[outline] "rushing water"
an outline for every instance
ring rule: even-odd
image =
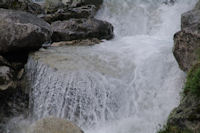
[[[43,49],[31,55],[27,65],[27,75],[30,81],[31,92],[30,93],[30,101],[31,119],[36,120],[51,115],[56,116],[70,120],[76,123],[84,129],[86,133],[155,133],[165,122],[170,112],[179,102],[179,95],[184,77],[184,74],[180,71],[176,62],[172,54],[173,40],[173,34],[180,29],[180,15],[194,6],[196,0],[177,0],[175,4],[163,4],[164,0],[105,0],[102,8],[98,13],[97,18],[109,21],[115,26],[115,38],[110,41],[106,41],[98,45],[93,46],[75,47],[72,46],[66,47]]]

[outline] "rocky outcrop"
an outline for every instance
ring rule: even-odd
[[[184,89],[183,96],[179,106],[172,111],[170,115],[166,126],[164,130],[163,130],[158,133],[199,133],[200,131],[200,88],[199,90],[200,82],[200,28],[200,11],[199,4],[200,2],[198,2],[194,10],[192,10],[183,14],[181,20],[181,31],[177,32],[174,36],[174,47],[173,52],[176,59],[180,67],[183,71],[187,72],[187,80],[185,84]]]
[[[52,34],[50,25],[41,19],[40,19],[33,15],[25,12],[12,10],[0,9],[0,53],[6,53],[10,52],[23,51],[23,50],[28,51],[37,49],[41,47],[44,42],[50,41],[51,34]]]
[[[174,39],[175,45],[173,51],[174,55],[178,62],[181,69],[185,71],[188,71],[193,65],[197,63],[200,58],[200,28],[199,30],[200,24],[200,10],[192,10],[182,15],[182,20],[181,31],[175,34]]]
[[[72,18],[90,18],[94,17],[94,14],[95,16],[97,10],[95,6],[93,5],[87,5],[79,7],[71,8],[66,7],[60,8],[55,12],[47,14],[43,14],[38,16],[39,17],[50,23],[54,22],[55,21],[62,20],[60,21],[64,20],[68,20]]]
[[[170,125],[170,127],[175,127],[180,130],[187,130],[192,132],[195,133],[199,131],[200,131],[200,102],[199,98],[195,96],[192,94],[187,94],[182,100],[179,106],[175,109],[174,110],[171,114],[168,121],[168,125]]]
[[[34,3],[30,0],[0,0],[0,8],[11,9],[24,11],[34,14],[39,14],[44,13],[44,11],[41,7],[41,6],[35,3]]]
[[[4,133],[3,132],[5,127],[5,125],[9,118],[20,114],[25,112],[28,107],[28,94],[25,94],[24,88],[23,90],[21,80],[24,73],[23,68],[23,63],[17,62],[13,62],[11,63],[1,56],[0,57],[0,106],[1,104],[0,111],[0,132]]]
[[[67,41],[81,39],[93,38],[104,39],[111,39],[113,36],[113,27],[110,23],[103,21],[102,21],[95,19],[71,19],[67,21],[58,21],[51,24],[53,32],[52,39],[52,40],[56,42],[61,41]]]
[[[50,118],[45,118],[36,122],[30,126],[27,132],[28,133],[83,133],[83,131],[77,126],[68,121],[61,119],[53,117],[48,117]]]

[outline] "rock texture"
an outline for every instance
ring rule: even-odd
[[[66,7],[58,9],[56,12],[48,14],[44,14],[37,16],[39,17],[50,23],[54,22],[55,21],[62,20],[60,21],[64,20],[68,20],[72,18],[90,18],[94,17],[94,14],[95,16],[97,10],[95,6],[93,5],[87,5],[79,7],[71,8]]]
[[[44,13],[44,11],[41,7],[41,6],[35,3],[34,3],[30,0],[0,0],[0,8],[11,9],[24,11],[34,14],[39,14]]]
[[[174,47],[173,52],[176,59],[179,64],[180,68],[188,74],[186,83],[184,89],[183,97],[179,106],[172,111],[170,116],[169,117],[167,124],[164,130],[159,132],[160,133],[200,133],[200,98],[198,92],[199,94],[199,76],[200,64],[199,66],[200,58],[200,12],[199,8],[200,0],[196,5],[195,9],[190,11],[183,14],[181,20],[181,31],[177,32],[174,36]]]
[[[34,50],[39,48],[43,45],[42,44],[50,40],[51,34],[52,34],[50,25],[41,19],[40,19],[33,15],[25,12],[12,10],[0,9],[0,53],[4,53],[20,51],[26,50],[27,51]]]
[[[98,8],[102,5],[103,1],[104,0],[62,0],[63,3],[68,5],[69,6],[74,7],[86,5],[94,5]]]
[[[113,27],[110,23],[103,21],[102,21],[95,19],[71,19],[67,21],[58,21],[51,24],[53,32],[52,39],[52,40],[56,42],[61,41],[67,41],[79,39],[95,38],[102,39],[111,39],[113,36]]]
[[[83,133],[83,132],[80,128],[68,121],[61,119],[53,117],[48,117],[50,118],[47,118],[40,120],[36,122],[32,125],[30,127],[27,132],[28,133]]]
[[[172,128],[173,126],[179,129],[182,129],[191,131],[195,133],[195,132],[200,131],[200,102],[199,98],[191,94],[187,94],[182,100],[179,106],[175,109],[174,110],[171,114],[168,121],[168,126],[169,124]]]
[[[182,20],[181,31],[175,34],[174,39],[175,45],[173,51],[174,55],[178,62],[181,69],[185,71],[188,71],[193,65],[197,63],[200,58],[200,18],[200,10],[192,10],[182,15]]]

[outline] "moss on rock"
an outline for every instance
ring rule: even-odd
[[[185,85],[184,92],[186,95],[189,91],[190,92],[195,95],[200,97],[200,62],[198,63],[192,67],[192,68],[189,72],[187,78],[186,84]]]

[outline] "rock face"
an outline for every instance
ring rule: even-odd
[[[24,11],[34,14],[39,14],[44,13],[44,11],[41,7],[41,6],[35,3],[34,3],[30,0],[0,0],[0,8],[11,9]]]
[[[55,12],[50,14],[45,14],[38,16],[41,18],[50,23],[54,22],[55,21],[62,20],[60,21],[64,20],[68,20],[72,18],[90,18],[94,17],[94,16],[96,12],[96,7],[93,5],[88,5],[84,6],[72,8],[70,8],[64,7],[66,8],[61,8]]]
[[[28,133],[83,133],[83,132],[80,128],[68,121],[62,119],[51,117],[47,118],[46,118],[38,121],[32,125],[30,127],[27,132]]]
[[[191,94],[189,94],[183,98],[179,106],[175,109],[173,111],[170,116],[168,120],[168,129],[169,133],[173,131],[175,132],[173,133],[183,133],[184,130],[187,133],[199,133],[200,129],[200,121],[199,123],[200,117],[200,102],[199,98]]]
[[[178,62],[181,69],[185,71],[188,71],[193,65],[197,63],[200,58],[200,29],[199,31],[200,23],[200,10],[192,10],[182,15],[182,23],[181,28],[183,29],[179,32],[175,34],[174,39],[175,45],[173,51],[174,55]]]
[[[20,11],[8,10],[4,9],[0,9],[0,53],[4,53],[21,51],[25,50],[27,51],[37,49],[41,47],[43,43],[49,41],[52,33],[51,30],[50,25],[44,21],[31,14]]]
[[[164,130],[159,133],[199,133],[200,131],[200,103],[199,90],[199,86],[200,64],[199,66],[200,60],[200,6],[200,1],[199,1],[194,9],[190,11],[183,14],[181,20],[182,21],[181,26],[181,31],[177,32],[174,36],[174,41],[175,45],[173,51],[175,57],[181,69],[187,72],[188,76],[187,77],[187,81],[184,88],[184,93],[183,97],[179,106],[172,111],[170,116],[169,117],[167,124]]]
[[[110,23],[103,21],[102,21],[95,19],[71,19],[67,21],[57,21],[51,24],[53,31],[52,40],[56,42],[59,41],[67,41],[79,39],[95,38],[102,39],[111,39],[113,36],[113,27]]]

